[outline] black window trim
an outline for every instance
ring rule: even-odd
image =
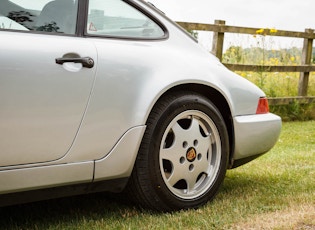
[[[84,31],[85,26],[87,22],[87,13],[85,12],[88,12],[88,1],[84,0],[78,0],[78,9],[77,20],[76,35],[80,37],[83,37],[85,32]]]

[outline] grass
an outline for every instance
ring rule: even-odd
[[[278,144],[270,152],[248,164],[233,170],[228,171],[225,181],[217,197],[211,202],[197,210],[186,211],[171,213],[156,213],[146,210],[140,210],[125,202],[119,201],[119,199],[105,194],[88,195],[2,208],[0,210],[0,229],[114,229],[315,229],[315,223],[315,120],[306,122],[292,122],[284,123],[282,132]]]

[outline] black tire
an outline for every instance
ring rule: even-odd
[[[227,131],[224,121],[218,109],[206,98],[194,92],[182,92],[169,95],[162,98],[153,109],[147,121],[147,128],[139,150],[138,156],[127,189],[130,196],[142,207],[160,211],[170,211],[193,208],[196,208],[206,203],[214,197],[223,181],[226,173],[228,155],[229,151],[229,143]]]

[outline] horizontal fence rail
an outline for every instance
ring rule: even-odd
[[[293,103],[298,102],[300,104],[306,104],[315,103],[315,96],[306,96],[304,97],[292,97],[274,98],[268,98],[269,105],[284,105],[295,104]]]
[[[262,65],[250,65],[232,64],[224,63],[224,65],[228,68],[233,71],[243,71],[262,72],[315,72],[315,66],[311,65],[291,66],[282,66]]]
[[[187,30],[192,30],[207,31],[223,33],[233,33],[244,34],[257,35],[257,31],[261,31],[261,28],[252,28],[242,27],[230,26],[223,24],[207,24],[199,23],[181,22],[177,22],[179,25]],[[264,35],[277,36],[287,37],[298,38],[315,39],[315,35],[314,33],[306,32],[301,32],[287,31],[281,30],[267,29],[263,29],[265,30],[261,33]],[[225,21],[217,20],[216,21],[223,22]]]
[[[315,34],[313,29],[306,29],[305,32],[286,31],[282,30],[268,29],[254,28],[231,26],[225,25],[225,21],[220,20],[216,20],[214,24],[195,23],[183,22],[177,22],[180,26],[189,31],[207,31],[214,32],[212,50],[211,52],[215,55],[222,61],[223,52],[224,36],[225,33],[231,33],[257,35],[272,36],[299,38],[304,39],[301,61],[301,65],[284,66],[262,65],[252,65],[236,64],[222,63],[228,68],[233,71],[271,72],[300,72],[300,76],[298,90],[298,97],[273,98],[269,98],[270,105],[281,105],[290,104],[296,102],[303,104],[315,103],[315,97],[307,96],[307,92],[310,74],[310,72],[315,72],[315,66],[311,64],[313,45],[313,41],[315,38]]]

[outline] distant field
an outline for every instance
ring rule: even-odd
[[[301,60],[302,50],[295,47],[288,49],[283,49],[277,50],[273,49],[274,44],[268,44],[264,36],[257,36],[257,47],[247,48],[243,48],[239,46],[231,46],[223,55],[223,62],[231,64],[245,64],[264,65],[281,66],[285,65],[292,66],[301,65]],[[262,89],[264,90],[268,97],[277,97],[298,96],[298,86],[300,73],[284,72],[236,72],[240,75],[254,83]],[[314,72],[310,75],[309,79],[308,96],[315,96],[315,74]],[[315,58],[313,63],[315,65]]]
[[[211,202],[197,210],[185,211],[165,214],[152,212],[148,210],[140,210],[122,199],[103,194],[74,197],[4,208],[0,208],[0,229],[16,230],[21,229],[135,229],[281,229],[315,229],[315,120],[306,122],[292,122],[284,123],[282,132],[279,142],[273,150],[263,156],[248,164],[228,172],[224,183],[217,197]]]

